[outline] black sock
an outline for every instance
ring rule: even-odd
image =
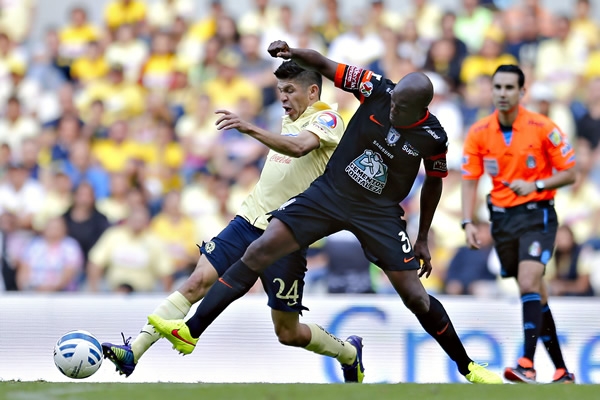
[[[198,338],[206,329],[226,308],[231,303],[241,297],[250,290],[257,280],[260,275],[253,271],[245,264],[240,260],[231,266],[223,276],[210,288],[205,297],[200,303],[195,313],[186,323],[190,330],[192,337]]]
[[[542,316],[541,297],[539,293],[526,293],[521,296],[523,317],[524,343],[524,352],[523,357],[533,361],[540,332],[542,320]]]
[[[566,369],[566,365],[564,361],[558,337],[554,320],[548,304],[542,306],[542,325],[540,333],[540,337],[543,342],[548,353],[554,364],[556,369],[562,368]]]
[[[468,366],[472,361],[467,354],[463,345],[459,338],[447,313],[443,306],[437,299],[430,295],[430,307],[428,312],[416,315],[417,318],[426,332],[432,336],[440,345],[452,360],[456,362],[459,371],[462,375],[466,375],[470,372]]]

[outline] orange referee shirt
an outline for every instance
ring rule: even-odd
[[[504,184],[519,179],[531,182],[549,177],[553,174],[553,170],[559,171],[569,169],[575,165],[575,154],[565,135],[549,118],[519,106],[518,115],[512,126],[512,134],[508,141],[501,129],[498,119],[498,111],[472,125],[465,140],[462,166],[462,177],[466,180],[479,179],[485,171],[492,177],[493,187],[491,193],[492,204],[501,207],[512,207],[528,202],[554,199],[555,190],[535,191],[527,196],[518,196]]]

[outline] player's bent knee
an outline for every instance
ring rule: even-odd
[[[300,335],[297,329],[286,327],[276,327],[276,334],[279,342],[282,344],[287,346],[302,347],[303,345],[302,337]]]
[[[406,307],[414,314],[419,314],[426,313],[429,309],[429,304],[428,299],[423,296],[419,293],[409,294],[402,297],[402,299]]]

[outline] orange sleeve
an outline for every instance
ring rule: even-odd
[[[544,128],[539,130],[542,136],[543,134],[542,141],[552,164],[553,168],[558,171],[566,170],[574,167],[576,163],[575,158],[575,153],[573,148],[569,142],[566,135],[554,124],[546,124]]]
[[[344,76],[344,73],[346,68],[346,64],[339,63],[337,67],[334,79],[334,85],[339,88],[341,89]]]
[[[473,180],[478,179],[484,174],[483,159],[480,153],[479,148],[478,139],[483,131],[475,129],[475,127],[471,127],[466,137],[463,149],[462,170],[462,179]]]

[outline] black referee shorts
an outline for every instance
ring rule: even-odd
[[[544,201],[540,202],[532,202],[509,208],[501,208],[488,204],[490,210],[491,232],[501,264],[501,276],[506,277],[517,277],[519,262],[527,260],[536,261],[546,265],[552,256],[553,252],[558,224],[557,215],[552,201]]]

